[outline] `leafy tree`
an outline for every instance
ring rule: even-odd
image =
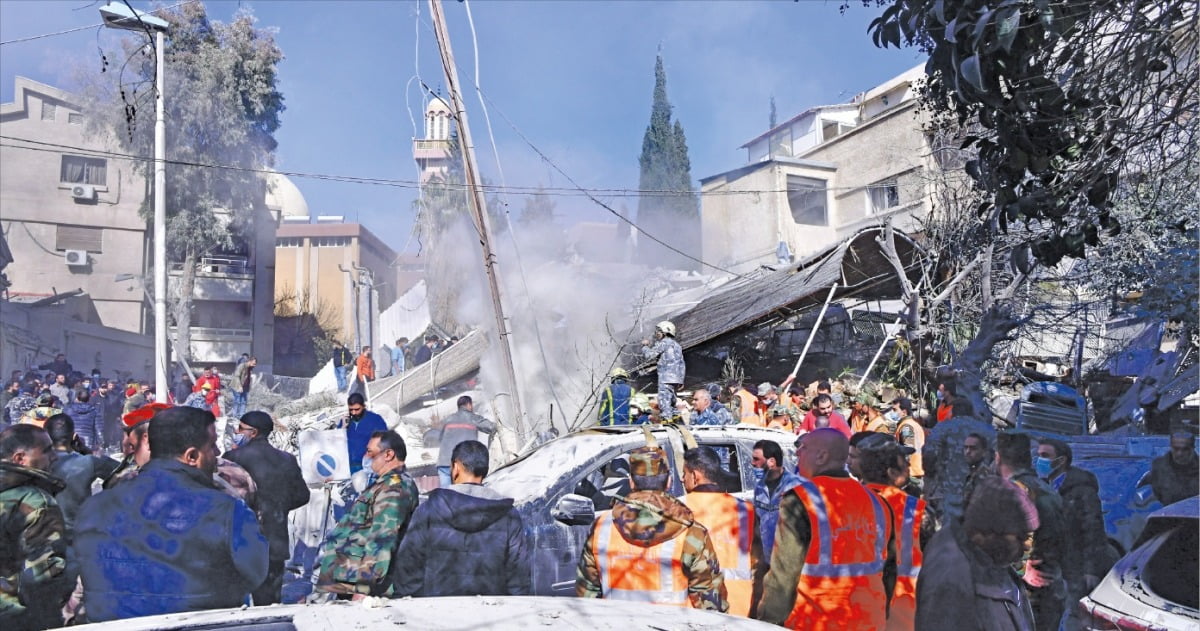
[[[554,202],[546,193],[544,187],[539,186],[538,190],[533,194],[527,196],[521,214],[518,219],[518,223],[524,226],[549,225],[555,222],[554,213],[556,206]]]
[[[242,253],[253,239],[254,215],[265,208],[266,183],[262,170],[272,166],[284,100],[277,87],[277,64],[284,58],[271,31],[257,28],[250,12],[240,11],[229,25],[208,19],[204,5],[194,2],[153,12],[170,24],[165,51],[166,158],[167,256],[183,268],[178,294],[168,297],[177,331],[174,348],[189,360],[191,312],[197,261],[211,253]],[[134,155],[153,156],[155,107],[152,88],[138,95],[137,86],[153,86],[156,54],[146,46],[146,37],[140,33],[124,38],[122,44],[127,62],[121,72],[108,73],[85,82],[82,92],[90,105],[93,132],[113,134],[121,142],[123,150]],[[153,183],[153,161],[137,162],[137,170],[146,176],[148,189]],[[141,212],[147,219],[153,215],[153,198],[148,195]],[[140,78],[140,82],[123,83],[127,73]],[[120,58],[106,53],[105,58]]]
[[[641,228],[684,252],[699,254],[699,204],[693,190],[686,139],[680,121],[676,120],[672,124],[671,107],[667,97],[665,73],[661,55],[656,58],[655,83],[650,121],[644,135],[640,164],[639,188],[644,191],[638,199],[637,222]],[[648,262],[662,262],[673,267],[692,268],[695,264],[677,254],[663,251],[660,245],[647,239],[641,241],[643,258]]]
[[[956,197],[959,213],[944,209],[943,245],[931,292],[939,295],[925,304],[914,294],[914,311],[932,322],[959,285],[977,287],[981,301],[973,335],[953,365],[978,408],[982,364],[1025,318],[1014,314],[1012,299],[1016,288],[1040,266],[1051,268],[1067,257],[1081,258],[1121,232],[1123,223],[1115,205],[1127,196],[1129,187],[1154,186],[1196,154],[1197,86],[1196,3],[1190,0],[1150,3],[1126,0],[866,0],[862,3],[885,8],[869,28],[877,46],[915,45],[929,55],[922,99],[932,132],[956,138],[955,148],[967,153],[962,166],[975,190]],[[990,290],[994,272],[1012,279],[1002,292]]]

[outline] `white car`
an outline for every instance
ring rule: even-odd
[[[280,605],[159,615],[74,627],[81,630],[98,631],[328,631],[395,629],[433,630],[488,629],[562,629],[628,631],[745,629],[749,631],[779,629],[774,625],[714,612],[651,604],[572,598],[487,596],[483,597],[454,597],[383,599],[355,602],[346,601],[309,605]]]
[[[1169,505],[1152,514],[1131,551],[1121,559],[1095,589],[1078,603],[1083,628],[1092,631],[1194,631],[1200,627],[1200,591],[1198,539],[1200,535],[1200,498],[1194,497]]]

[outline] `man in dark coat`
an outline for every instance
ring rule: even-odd
[[[496,424],[492,421],[474,413],[473,398],[464,394],[457,399],[457,411],[445,419],[440,426],[438,468],[440,487],[445,488],[451,485],[451,461],[453,450],[459,443],[469,440],[479,440],[481,433],[490,435],[496,431]]]
[[[1150,471],[1149,482],[1155,495],[1164,506],[1200,494],[1200,461],[1195,450],[1195,439],[1189,432],[1182,431],[1173,433],[1170,438],[1170,452],[1154,459]]]
[[[245,503],[218,490],[213,480],[218,458],[215,418],[210,412],[187,407],[173,407],[156,413],[148,429],[151,459],[135,477],[90,498],[80,510],[74,541],[81,565],[87,615],[94,622],[169,613],[241,606],[251,590],[262,584],[268,570],[268,544],[260,530],[256,516]]]
[[[1068,604],[1076,603],[1085,595],[1091,592],[1110,568],[1110,559],[1097,479],[1091,472],[1072,466],[1073,452],[1066,442],[1056,439],[1047,438],[1039,441],[1035,466],[1038,473],[1063,498],[1066,536],[1062,567],[1068,590]],[[1074,620],[1075,608],[1068,606],[1067,616]],[[1075,629],[1079,625],[1075,620],[1066,628]]]
[[[112,448],[122,445],[123,425],[121,417],[123,413],[124,401],[120,391],[111,380],[101,380],[96,395],[90,400],[100,408],[103,428],[103,440],[102,445],[106,448]]]
[[[1013,484],[992,476],[980,481],[960,523],[953,519],[936,533],[924,550],[923,570],[917,583],[916,631],[1034,631],[1033,615],[1024,586],[1012,569],[1012,564],[1021,558],[1031,534],[1038,526],[1037,511],[1027,494]]]
[[[397,596],[526,595],[531,593],[530,553],[521,517],[513,506],[513,502],[481,484],[489,469],[489,455],[486,447],[477,440],[460,442],[452,452],[452,487],[435,490],[417,507],[392,569]]]
[[[289,512],[305,505],[311,498],[295,456],[270,446],[268,438],[275,424],[267,412],[251,411],[242,416],[234,438],[235,447],[224,454],[225,458],[240,465],[247,470],[257,486],[258,512],[263,532],[269,543],[269,569],[265,582],[252,592],[255,605],[273,604],[280,601],[285,562],[290,556],[287,520]]]

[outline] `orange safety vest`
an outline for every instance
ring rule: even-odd
[[[599,567],[602,598],[686,607],[691,605],[688,596],[688,581],[682,570],[683,529],[676,537],[655,546],[644,547],[628,543],[614,526],[611,513],[597,516],[592,537],[593,553]]]
[[[886,424],[887,426],[887,417],[879,416],[872,420],[868,421],[865,431],[881,433],[887,433]]]
[[[740,423],[757,426],[761,427],[765,425],[762,415],[759,413],[760,403],[756,397],[744,389],[740,389],[734,394],[740,398]]]
[[[852,478],[818,476],[812,479],[800,478],[800,484],[793,488],[809,515],[811,536],[797,588],[796,602],[784,625],[788,628],[817,631],[854,630],[883,630],[886,623],[887,598],[883,580],[883,572],[892,526],[881,499]]]
[[[910,475],[914,477],[924,477],[922,454],[923,447],[925,440],[925,428],[911,416],[903,419],[898,424],[894,436],[897,442],[902,444],[901,430],[905,425],[910,425],[914,432],[914,445],[911,446],[917,451],[909,456],[910,471]]]
[[[753,564],[751,553],[755,524],[754,508],[750,503],[725,493],[711,492],[693,492],[685,495],[683,501],[692,510],[695,521],[707,529],[721,569],[730,607],[728,613],[735,615],[748,616],[750,612],[753,588]]]
[[[890,485],[868,484],[870,488],[886,500],[892,508],[894,516],[894,529],[898,536],[897,578],[890,605],[886,631],[914,631],[917,582],[922,563],[922,551],[920,545],[920,529],[926,506],[925,501]]]

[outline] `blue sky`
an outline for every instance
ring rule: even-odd
[[[488,96],[492,126],[507,185],[570,187],[519,138],[500,113],[583,187],[636,189],[641,140],[649,118],[655,53],[662,46],[670,99],[688,137],[694,180],[740,166],[747,159],[738,146],[767,129],[769,97],[775,95],[780,122],[813,105],[841,102],[923,61],[916,50],[874,49],[865,28],[878,11],[855,4],[842,15],[839,1],[636,2],[475,0],[470,6],[476,28],[482,91]],[[208,1],[209,16],[226,22],[240,6],[251,9],[262,27],[273,27],[286,58],[280,68],[280,86],[288,106],[277,134],[279,170],[415,181],[409,107],[421,133],[422,97],[413,76],[436,88],[444,84],[426,1]],[[409,238],[414,190],[293,177],[314,214],[340,214],[361,222],[395,249],[416,250]],[[71,68],[91,64],[99,72],[97,41],[109,43],[120,34],[103,28],[78,31],[0,47],[0,101],[11,102],[16,74],[69,89]],[[99,23],[99,1],[0,0],[0,42]],[[463,3],[444,3],[461,80],[470,87],[474,70],[472,40]],[[465,96],[483,174],[497,184],[500,180],[479,102],[473,89]],[[556,197],[557,213],[564,223],[612,218],[581,196]],[[524,203],[523,196],[505,197],[515,217]],[[138,0],[132,6],[147,10],[151,3]],[[633,210],[635,199],[622,200]]]

